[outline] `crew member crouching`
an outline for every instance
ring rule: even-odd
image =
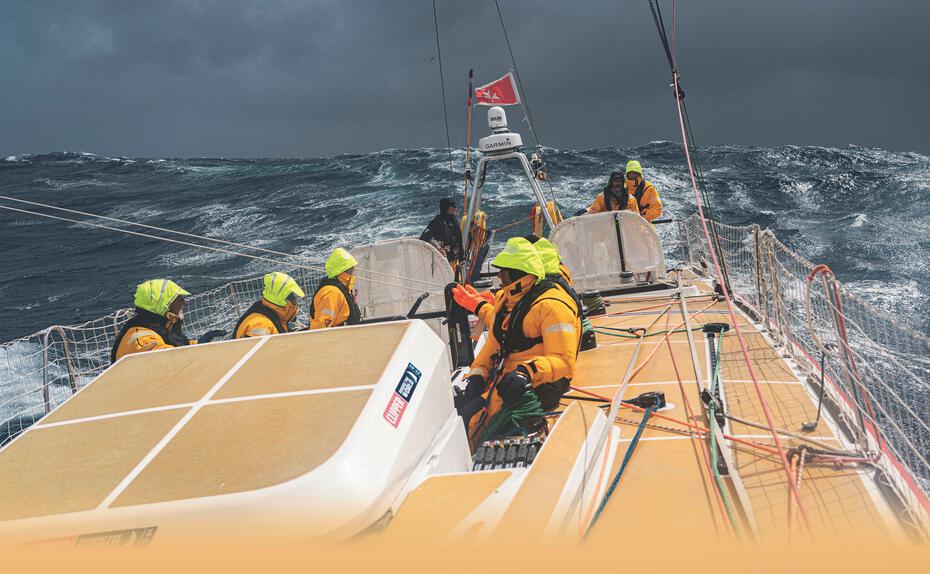
[[[354,293],[356,260],[349,252],[342,248],[336,248],[328,259],[325,265],[327,276],[320,282],[314,295],[310,311],[311,318],[310,329],[312,330],[356,324],[360,322],[361,316],[360,310],[356,302]]]
[[[256,337],[289,332],[291,322],[296,318],[300,301],[306,296],[304,292],[293,278],[285,273],[275,272],[264,275],[263,280],[262,299],[252,305],[239,320],[234,331],[236,338]]]
[[[575,301],[559,287],[545,279],[545,269],[537,249],[525,238],[511,238],[502,252],[491,263],[498,268],[502,289],[494,304],[493,324],[487,340],[471,366],[464,395],[459,401],[459,410],[471,437],[475,437],[485,421],[494,416],[504,404],[516,403],[526,392],[537,390],[560,380],[573,378],[581,326]],[[487,411],[485,416],[475,417],[485,406]]]

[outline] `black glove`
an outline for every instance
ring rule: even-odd
[[[467,431],[471,418],[486,406],[486,401],[482,396],[478,396],[457,406],[456,409],[458,414],[462,419]]]
[[[474,398],[479,396],[486,391],[488,386],[487,381],[482,375],[473,375],[466,378],[467,382],[464,393],[464,397],[467,402]]]
[[[574,213],[573,212],[573,216],[580,216],[586,214],[587,214],[587,209],[581,209]]]
[[[532,389],[532,382],[528,374],[522,367],[518,368],[505,374],[497,386],[497,391],[504,403],[511,403],[520,399],[524,394]]]
[[[207,343],[212,341],[215,339],[223,337],[228,333],[223,330],[210,330],[202,335],[197,340],[198,344]]]

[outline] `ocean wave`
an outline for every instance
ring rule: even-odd
[[[461,200],[465,150],[454,150],[451,178],[447,149],[419,148],[301,159],[123,158],[80,152],[10,155],[0,165],[0,193],[235,242],[257,245],[322,261],[334,246],[348,247],[400,236],[417,236],[436,211],[439,198],[451,195]],[[922,279],[930,270],[930,216],[923,207],[930,189],[930,158],[921,154],[862,147],[779,146],[775,147],[720,145],[700,149],[706,185],[716,215],[727,222],[772,227],[783,242],[814,261],[829,263],[842,281],[863,286],[864,296],[890,308],[918,308],[930,298],[930,288]],[[180,277],[199,290],[217,285],[216,277],[230,278],[259,273],[275,263],[261,261],[17,215],[0,211],[0,244],[21,246],[38,257],[16,249],[16,261],[0,269],[4,298],[36,306],[0,324],[0,341],[31,332],[80,313],[80,318],[99,316],[127,305],[127,290],[142,280],[157,275]],[[543,147],[552,189],[564,215],[588,206],[602,189],[611,171],[622,170],[627,160],[638,159],[661,194],[667,215],[680,219],[694,210],[694,198],[680,143],[655,141],[640,146],[565,150]],[[518,165],[493,164],[484,192],[483,205],[494,229],[527,218],[532,203],[530,189]],[[44,276],[74,290],[62,299],[32,292]],[[905,314],[914,327],[930,333],[928,314]],[[528,231],[527,223],[499,232],[496,242]],[[677,238],[674,225],[658,230],[671,251]],[[885,294],[874,282],[885,277]],[[22,280],[24,268],[37,279]],[[541,186],[548,198],[550,185]],[[83,301],[77,311],[71,302]]]

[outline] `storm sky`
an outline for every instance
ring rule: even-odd
[[[446,146],[431,1],[427,0],[148,0],[7,0],[0,23],[0,155],[70,151],[140,157],[309,157],[399,148]],[[930,120],[927,112],[930,3],[924,0],[679,0],[677,53],[698,144],[741,144],[858,145],[930,153]],[[538,135],[546,146],[580,149],[680,140],[666,62],[645,0],[605,1],[500,0]],[[437,0],[452,145],[465,145],[466,70],[475,68],[481,83],[495,79],[511,65],[493,0]],[[475,139],[485,133],[484,108],[477,108]],[[661,1],[667,25],[671,25],[671,1]],[[511,108],[512,125],[519,125],[520,109]]]

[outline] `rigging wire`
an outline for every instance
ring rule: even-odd
[[[528,124],[531,133],[535,143],[536,150],[541,160],[543,159],[542,146],[538,137],[529,107],[527,95],[522,82],[509,37],[500,5],[498,0],[494,0],[497,11],[504,36],[512,63],[514,72],[521,95],[521,102]],[[546,177],[546,183],[549,191],[550,199],[555,202],[554,190],[549,177]]]
[[[743,337],[723,269],[722,258],[718,256],[719,245],[715,242],[716,234],[711,238],[713,222],[708,226],[703,206],[702,194],[699,190],[690,148],[683,101],[684,94],[680,87],[679,76],[670,52],[666,35],[654,1],[647,0],[672,69],[672,77],[677,109],[688,169],[697,208],[706,240],[716,248],[710,250],[712,263],[723,289],[722,293],[742,355],[755,389],[780,461],[787,476],[791,497],[796,505],[805,525],[810,534],[810,523],[796,483],[779,436],[770,410],[764,396],[756,374],[754,365]]]
[[[439,68],[445,130],[449,159],[450,183],[454,195],[455,187],[455,175],[451,142],[449,127],[444,80],[440,41],[436,0],[433,0],[432,3],[435,35]]]
[[[215,252],[269,262],[280,265],[284,264],[293,265],[297,268],[325,272],[325,268],[318,265],[310,265],[288,262],[263,256],[255,255],[218,247],[214,247],[125,229],[44,213],[4,205],[0,205],[0,209],[82,225],[126,234],[147,239],[154,239],[180,245],[202,249]],[[369,278],[368,281],[384,285],[417,291],[425,290],[416,287],[401,285],[377,279]],[[442,291],[428,291],[432,294],[442,294]],[[363,269],[357,269],[361,272],[368,272]]]
[[[723,266],[723,274],[721,288],[730,289],[730,282],[728,270],[716,230],[717,216],[708,192],[700,156],[692,125],[685,101],[685,93],[681,85],[681,79],[677,67],[677,50],[676,41],[673,36],[671,47],[669,41],[659,1],[648,0],[653,19],[672,75],[672,85],[684,119],[684,130],[688,136],[684,138],[683,144],[690,153],[696,174],[697,186],[700,192],[704,205],[704,209],[711,220],[712,240],[711,244]],[[676,29],[676,4],[673,0],[673,13],[672,17],[673,29]]]
[[[194,234],[117,218],[57,206],[8,196],[0,195],[0,199],[64,212],[113,222],[196,239],[218,243],[241,249],[247,249],[288,258],[307,261],[312,264],[306,268],[318,270],[326,270],[317,265],[315,260],[302,255],[283,252],[246,244],[238,243],[226,240],[198,235]],[[441,284],[418,279],[404,277],[397,275],[361,268],[356,268],[360,271],[392,278],[403,278],[417,283],[440,288],[445,287]]]

